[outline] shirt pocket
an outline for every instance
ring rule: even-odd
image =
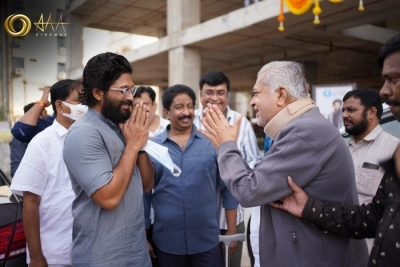
[[[383,176],[383,175],[379,170],[369,169],[363,168],[360,166],[357,172],[357,191],[362,194],[370,196],[374,196],[377,190]]]
[[[197,153],[190,159],[192,159],[194,163],[194,167],[195,171],[204,173],[205,172],[209,172],[213,170],[215,171],[217,166],[216,158],[214,153]]]

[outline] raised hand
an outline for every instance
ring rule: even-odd
[[[213,144],[217,148],[223,143],[227,141],[236,141],[238,137],[240,128],[240,124],[242,117],[241,115],[235,122],[233,126],[229,124],[225,117],[216,105],[208,104],[207,105],[203,112],[205,117],[201,118],[202,123],[207,131],[201,130],[199,131],[208,138]]]
[[[49,99],[49,95],[51,87],[49,86],[44,86],[43,90],[43,94],[42,95],[41,100],[43,103],[45,107],[47,107],[51,105],[51,103]]]
[[[135,105],[132,112],[130,117],[124,124],[120,125],[126,142],[126,145],[134,149],[139,150],[145,146],[147,142],[149,134],[149,114],[147,108],[147,106],[143,104],[143,100],[137,105]]]

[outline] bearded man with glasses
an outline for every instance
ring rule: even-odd
[[[102,53],[90,59],[84,69],[83,76],[83,89],[79,95],[79,99],[89,107],[89,111],[71,128],[66,137],[63,154],[65,162],[69,172],[75,197],[72,207],[73,219],[73,244],[71,252],[71,265],[76,266],[135,266],[150,267],[151,263],[148,253],[145,235],[143,209],[143,191],[147,192],[152,189],[154,182],[154,169],[147,154],[141,151],[148,139],[149,123],[149,116],[146,105],[141,102],[133,108],[133,97],[136,90],[132,78],[132,68],[130,63],[122,56],[112,53]]]

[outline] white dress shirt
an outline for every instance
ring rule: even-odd
[[[40,235],[42,250],[48,264],[55,264],[70,265],[70,252],[72,244],[72,227],[73,219],[71,208],[75,195],[72,189],[70,178],[62,155],[62,151],[67,130],[55,120],[53,124],[35,136],[29,144],[19,167],[14,175],[10,189],[15,193],[22,196],[24,191],[28,191],[41,197],[39,209],[40,221]],[[27,250],[27,263],[30,263],[29,248]]]

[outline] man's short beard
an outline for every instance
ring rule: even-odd
[[[353,127],[350,129],[349,130],[346,126],[345,128],[346,132],[351,135],[355,136],[359,135],[363,133],[367,130],[368,126],[367,114],[367,110],[364,110],[362,116],[362,120],[357,124],[353,124]]]
[[[109,98],[106,93],[104,100],[101,112],[103,116],[109,119],[115,124],[123,123],[124,122],[129,119],[131,114],[131,110],[124,112],[121,110],[121,106],[125,104],[130,104],[128,105],[132,106],[132,102],[128,101],[129,100],[121,101],[119,104]]]

